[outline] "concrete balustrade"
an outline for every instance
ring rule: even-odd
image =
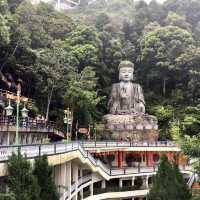
[[[146,189],[144,193],[148,191],[149,183],[149,178],[156,173],[158,167],[144,167],[146,166],[119,168],[115,169],[109,168],[103,163],[99,160],[96,160],[90,153],[83,148],[81,143],[77,142],[73,143],[59,143],[43,145],[31,145],[9,146],[4,146],[0,147],[0,160],[5,167],[7,161],[9,156],[14,152],[16,153],[20,150],[22,154],[26,154],[27,158],[31,159],[46,154],[50,160],[50,164],[54,165],[55,182],[59,189],[60,195],[61,195],[60,200],[78,200],[78,193],[83,200],[84,198],[84,194],[83,189],[89,186],[90,197],[84,199],[89,200],[93,197],[94,200],[101,199],[106,199],[107,194],[103,195],[94,195],[94,182],[100,181],[102,189],[106,188],[106,180],[115,179],[119,178],[119,187],[123,189],[123,180],[128,179],[133,187],[137,177],[143,177],[143,183],[142,188]],[[82,168],[81,164],[91,171],[92,175],[83,176]],[[183,173],[192,174],[192,168],[187,166],[182,168],[181,169]],[[146,195],[136,195],[139,193],[134,193],[133,197],[144,196]],[[118,144],[113,142],[111,143],[107,143],[107,145],[114,145]],[[108,194],[113,196],[111,197],[115,197],[114,191]],[[120,194],[122,198],[126,192],[122,192],[118,194]],[[98,175],[98,178],[95,179],[93,178]],[[152,147],[144,147],[147,149]],[[0,168],[4,166],[0,165]]]

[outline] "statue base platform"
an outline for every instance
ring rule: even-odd
[[[158,132],[157,118],[154,116],[142,113],[132,113],[134,114],[120,115],[114,115],[110,114],[106,115],[103,117],[103,121],[105,126],[104,129],[104,133],[101,138],[107,139],[111,139],[118,140],[123,139],[121,140],[140,141],[154,141],[158,140],[159,133]]]
[[[101,136],[102,139],[107,140],[118,140],[130,141],[134,142],[143,141],[154,142],[158,140],[159,135],[158,131],[154,130],[133,130],[128,132],[122,131],[116,131],[104,130],[102,135]]]

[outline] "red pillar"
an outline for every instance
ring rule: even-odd
[[[153,152],[148,152],[148,166],[152,167],[153,166],[154,166],[153,156]]]
[[[145,152],[145,154],[146,166],[150,166],[149,165],[148,152]]]
[[[118,152],[118,168],[121,168],[123,165],[123,152],[119,151]]]
[[[121,152],[121,167],[123,167],[123,160],[124,152]]]
[[[153,152],[150,152],[150,166],[152,167],[154,165],[153,156]]]
[[[149,166],[149,167],[154,165],[153,157],[153,153],[151,152],[146,152],[146,165]]]

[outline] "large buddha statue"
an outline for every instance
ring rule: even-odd
[[[141,113],[145,113],[145,104],[144,97],[142,89],[140,85],[135,83],[132,83],[133,79],[134,68],[134,64],[129,61],[122,61],[119,65],[119,77],[120,83],[113,84],[110,99],[108,104],[109,110],[111,114],[120,114]]]
[[[122,61],[119,65],[119,83],[112,84],[112,88],[110,98],[108,102],[109,113],[102,118],[105,124],[105,129],[111,131],[115,139],[121,137],[127,137],[132,138],[133,134],[141,140],[146,138],[145,131],[148,130],[148,133],[157,130],[157,120],[155,116],[149,115],[145,113],[145,102],[144,98],[143,91],[140,85],[136,83],[133,83],[134,65],[131,61]]]

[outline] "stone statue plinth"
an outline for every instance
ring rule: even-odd
[[[103,117],[104,124],[105,122],[105,128],[111,130],[122,130],[126,131],[135,130],[157,130],[158,128],[157,122],[157,118],[153,116],[144,114],[140,114],[122,115],[116,115],[108,114]]]
[[[138,114],[134,113],[135,114],[117,115],[108,114],[103,117],[103,121],[104,125],[105,125],[104,130],[107,134],[107,139],[115,139],[119,140],[120,139],[124,139],[134,141],[154,141],[158,140],[158,131],[157,118],[151,115],[150,115],[139,113]]]
[[[122,61],[119,65],[119,78],[120,82],[112,85],[112,88],[109,101],[108,102],[109,113],[103,117],[103,121],[105,125],[105,132],[104,136],[108,139],[125,139],[141,141],[142,140],[154,141],[158,139],[158,130],[157,119],[155,116],[149,115],[145,113],[145,103],[144,96],[142,88],[139,84],[133,82],[134,77],[133,76],[134,68],[134,64],[129,61]]]

